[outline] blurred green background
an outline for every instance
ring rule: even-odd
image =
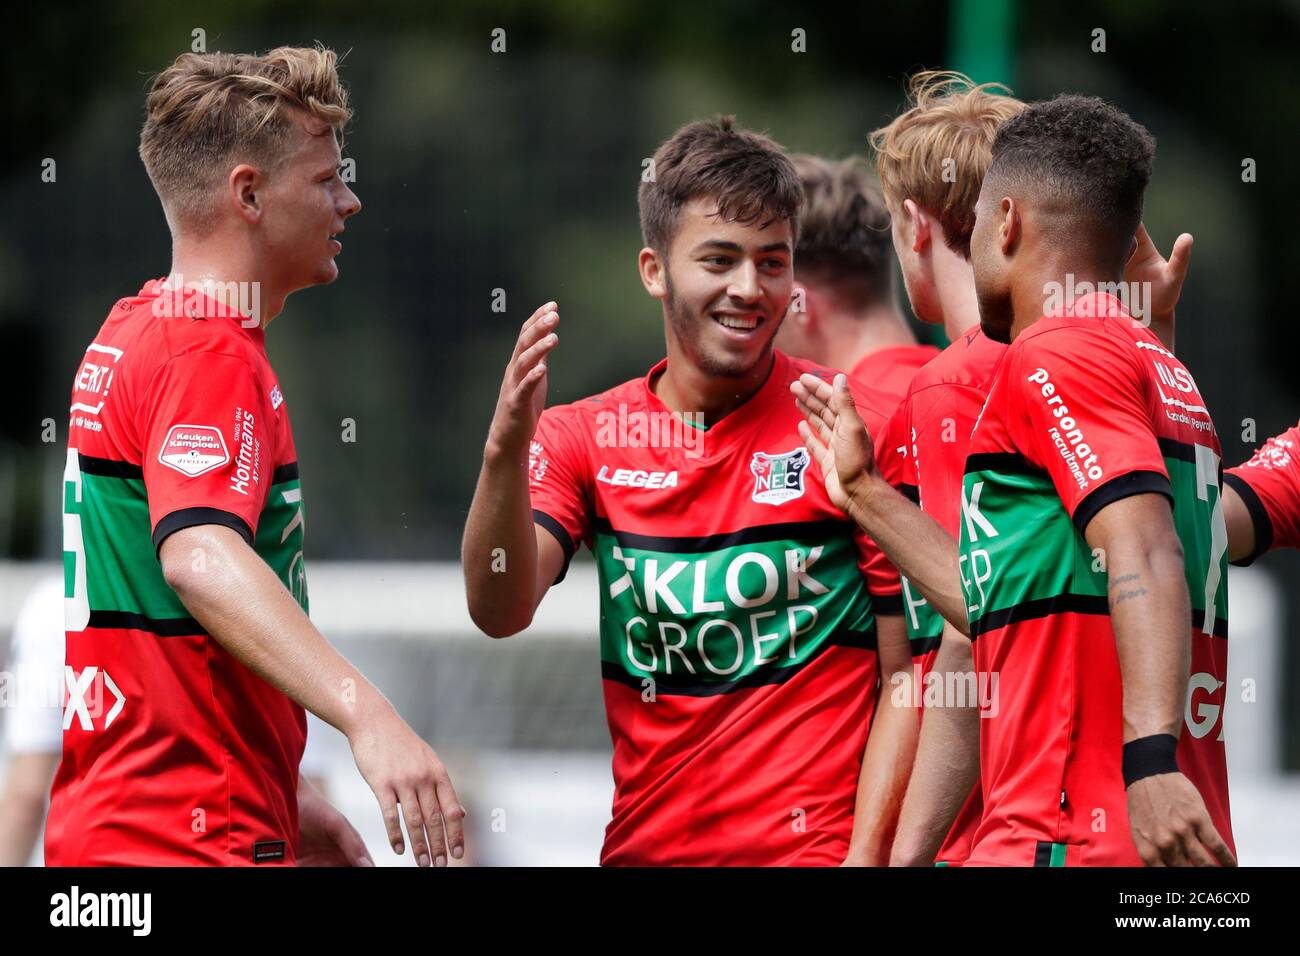
[[[1004,80],[1025,100],[1076,91],[1111,98],[1152,130],[1160,144],[1145,219],[1162,250],[1184,229],[1197,236],[1191,273],[1179,313],[1179,349],[1213,407],[1229,465],[1298,418],[1289,282],[1300,273],[1300,243],[1295,242],[1295,158],[1300,152],[1300,5],[1295,2],[1047,4],[929,0],[809,9],[748,2],[621,4],[597,1],[396,3],[273,3],[240,0],[215,6],[168,2],[11,7],[1,74],[10,132],[0,159],[0,340],[8,365],[0,422],[0,558],[54,558],[60,550],[59,487],[70,380],[81,354],[114,301],[168,270],[170,238],[135,149],[148,81],[205,30],[207,50],[243,51],[319,41],[345,54],[343,72],[357,110],[344,153],[354,159],[363,212],[350,222],[338,283],[296,294],[268,333],[268,345],[293,416],[310,517],[309,556],[320,559],[454,559],[501,373],[519,325],[539,303],[556,298],[562,313],[561,345],[551,364],[551,402],[571,400],[641,373],[663,354],[661,314],[639,285],[635,265],[640,243],[635,196],[643,159],[682,122],[725,111],[796,150],[841,155],[866,150],[866,134],[899,110],[905,75],[920,67],[964,67],[981,80]],[[1275,573],[1295,579],[1300,563],[1290,554],[1270,560]],[[44,419],[57,422],[57,443],[41,442]],[[356,443],[341,442],[344,418],[356,420]],[[42,160],[57,162],[57,182],[42,182]],[[1300,766],[1300,735],[1290,734],[1290,764]],[[1241,180],[1245,158],[1256,160],[1257,182]],[[507,312],[491,311],[495,289],[506,290]],[[506,52],[490,49],[495,28],[505,29]],[[796,29],[805,31],[806,53],[791,50]],[[1096,28],[1105,31],[1105,52],[1094,52]]]

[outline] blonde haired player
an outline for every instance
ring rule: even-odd
[[[264,331],[293,291],[336,279],[340,232],[361,203],[340,176],[339,135],[352,114],[332,50],[283,47],[262,55],[185,54],[154,79],[139,149],[173,235],[171,274],[118,301],[87,351],[74,381],[64,499],[67,641],[63,759],[54,784],[46,841],[46,861],[53,865],[205,865],[372,864],[358,833],[297,773],[306,731],[304,706],[347,736],[360,771],[379,800],[395,852],[403,850],[399,806],[417,862],[425,866],[463,855],[462,810],[440,761],[369,682],[323,638],[309,620],[303,554],[302,489],[285,398],[265,352]]]
[[[1006,346],[982,334],[969,250],[976,206],[998,128],[1025,108],[1002,84],[979,84],[953,71],[921,71],[910,78],[905,111],[871,134],[882,191],[890,214],[894,245],[913,312],[923,321],[941,324],[952,344],[917,374],[886,429],[880,460],[881,474],[955,537],[960,519],[960,487],[971,434]],[[967,856],[981,813],[977,755],[979,687],[971,700],[944,700],[924,712],[921,737],[891,856],[893,864],[960,864]],[[904,577],[904,610],[924,703],[928,686],[955,686],[951,675],[967,675],[972,669],[970,641],[932,609]],[[1181,237],[1169,262],[1162,259],[1142,229],[1140,243],[1128,265],[1127,280],[1152,282],[1153,327],[1172,331],[1174,310],[1190,251],[1191,237]],[[940,786],[955,764],[972,768],[962,787]],[[974,758],[960,764],[946,757],[961,752]],[[943,794],[966,793],[964,801],[943,798]]]
[[[1209,637],[1226,625],[1222,554],[1209,539],[1225,544],[1221,516],[1183,503],[1200,498],[1201,459],[1218,460],[1213,428],[1188,467],[1194,424],[1170,437],[1143,350],[1174,360],[1153,334],[1106,292],[1081,295],[1062,310],[1036,300],[1047,279],[1077,272],[1107,283],[1133,271],[1143,192],[1149,178],[1155,142],[1139,124],[1101,100],[1066,96],[1027,108],[998,128],[971,238],[982,331],[1010,343],[976,424],[961,497],[961,557],[938,523],[906,510],[871,467],[871,452],[841,382],[833,389],[806,375],[793,389],[810,422],[802,432],[848,489],[845,506],[957,626],[979,640],[979,677],[1004,675],[1008,689],[996,720],[958,724],[947,758],[959,771],[987,759],[980,772],[985,807],[969,862],[1033,865],[1232,862],[1227,807],[1222,746],[1195,732],[1179,740],[1179,691],[1187,679],[1189,618],[1197,666],[1222,671],[1226,648]],[[1145,571],[1158,564],[1206,559],[1205,615],[1189,615],[1184,575],[1143,583]],[[931,835],[947,826],[940,813],[961,798],[960,778],[951,771],[929,777],[947,796],[929,799]],[[1092,450],[1080,466],[1050,445],[1057,420],[1076,445],[1085,431]],[[1130,826],[1087,829],[1087,807],[1122,815],[1126,798]],[[1172,262],[1160,271],[1169,281],[1152,300],[1171,309],[1182,277]],[[1100,546],[1108,559],[1101,569],[1070,551]],[[1163,496],[1180,501],[1177,533],[1170,521]],[[1018,389],[1036,396],[1017,410],[1007,398]],[[1080,679],[1091,686],[1083,696],[1063,690]],[[1122,694],[1123,737],[1122,772],[1118,714]],[[1112,618],[1118,654],[1107,650]],[[1043,313],[1053,318],[1023,333]],[[1075,401],[1051,413],[1066,395]],[[1108,366],[1098,354],[1119,355]]]

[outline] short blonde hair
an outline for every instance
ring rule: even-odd
[[[871,133],[870,141],[877,154],[877,172],[890,210],[896,212],[908,198],[939,218],[948,247],[969,259],[975,208],[983,178],[991,161],[991,148],[999,125],[1019,113],[1025,105],[1009,95],[1001,95],[994,90],[1010,91],[1005,85],[996,83],[975,84],[968,76],[952,71],[921,71],[909,80],[909,108],[887,125]]]
[[[264,54],[186,53],[155,78],[147,98],[147,116],[141,133],[139,153],[172,225],[174,218],[189,227],[202,229],[225,175],[236,163],[247,162],[273,169],[283,157],[296,126],[294,112],[301,111],[340,133],[352,116],[347,93],[337,74],[338,57],[331,49],[280,47]]]

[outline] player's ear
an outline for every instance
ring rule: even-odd
[[[259,193],[264,181],[256,169],[248,164],[240,164],[233,169],[228,178],[228,192],[229,198],[238,214],[245,222],[253,224],[261,220],[262,210]]]
[[[1000,250],[1004,256],[1009,255],[1013,252],[1021,237],[1022,223],[1020,205],[1010,197],[1003,197],[998,203],[998,240]]]
[[[904,235],[908,246],[913,253],[921,254],[931,239],[931,223],[927,214],[911,198],[903,201],[903,209],[904,219],[903,223]]]
[[[664,264],[658,253],[651,248],[645,247],[640,251],[638,263],[640,276],[646,290],[653,298],[662,299],[667,295],[666,277]]]

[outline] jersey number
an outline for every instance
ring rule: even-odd
[[[63,486],[63,523],[65,602],[65,627],[68,632],[81,632],[88,625],[90,613],[88,594],[86,561],[81,519],[82,485],[78,453],[75,448],[69,448],[65,468]]]
[[[1226,525],[1223,516],[1223,506],[1219,483],[1219,456],[1210,448],[1195,444],[1198,498],[1208,503],[1210,491],[1215,491],[1211,513],[1211,542],[1208,565],[1205,572],[1204,583],[1205,617],[1202,629],[1207,633],[1213,633],[1216,610],[1216,599],[1222,580],[1222,559],[1228,548]]]

